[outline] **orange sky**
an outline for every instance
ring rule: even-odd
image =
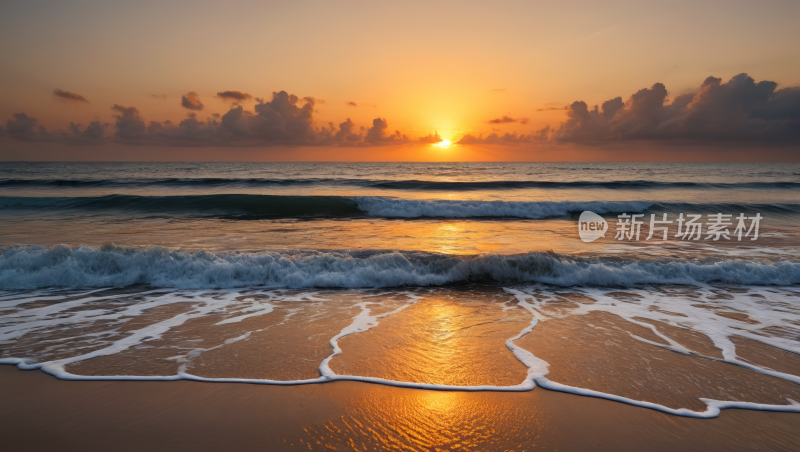
[[[564,107],[579,99],[592,106],[619,96],[626,102],[631,95],[660,81],[667,87],[670,103],[676,95],[696,92],[708,76],[720,77],[724,83],[737,74],[746,72],[757,81],[777,81],[778,89],[800,85],[800,26],[800,3],[792,1],[622,2],[373,2],[278,1],[262,2],[108,2],[35,1],[4,3],[0,9],[0,122],[23,112],[51,131],[66,131],[71,123],[109,122],[106,135],[114,136],[114,104],[136,108],[144,122],[169,120],[177,123],[194,111],[200,121],[228,111],[232,105],[215,94],[232,89],[254,96],[240,103],[251,112],[258,98],[269,100],[276,90],[317,99],[313,121],[316,128],[350,119],[358,126],[370,127],[374,118],[386,118],[389,132],[400,131],[412,140],[435,132],[454,143],[465,135],[514,132],[529,134],[547,126],[555,128],[568,119]],[[136,147],[106,144],[103,150],[54,142],[24,142],[6,137],[0,143],[0,159],[116,159],[160,158],[167,152],[169,160],[213,159],[294,160],[473,160],[670,159],[679,154],[683,160],[749,159],[744,151],[695,155],[706,143],[681,143],[680,148],[662,143],[637,145],[654,153],[648,157],[632,151],[630,142],[589,146],[559,143],[490,144],[443,149],[407,144],[384,149],[342,147],[329,151],[307,147],[282,150],[272,146],[224,151],[178,146],[141,151]],[[751,145],[790,159],[799,145],[791,136],[777,145]],[[181,106],[181,97],[195,91],[204,109],[192,111]],[[89,101],[67,101],[52,94],[56,88],[81,95]],[[518,121],[495,124],[487,122],[505,115]]]

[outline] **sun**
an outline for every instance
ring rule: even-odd
[[[434,144],[434,145],[439,147],[442,148],[446,148],[450,147],[451,143],[451,141],[445,139],[441,139],[443,140],[439,142]]]

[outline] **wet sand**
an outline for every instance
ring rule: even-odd
[[[718,418],[708,420],[684,418],[610,401],[539,389],[524,393],[454,392],[407,389],[355,382],[344,382],[299,386],[280,386],[186,382],[117,382],[61,381],[39,371],[21,371],[11,366],[0,366],[0,437],[5,450],[340,450],[511,450],[515,451],[534,450],[665,450],[800,450],[800,414],[726,409]]]

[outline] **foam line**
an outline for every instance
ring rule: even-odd
[[[678,409],[670,408],[656,403],[636,400],[612,394],[567,385],[551,381],[546,376],[549,371],[547,363],[532,354],[528,353],[534,360],[534,366],[528,365],[524,359],[529,359],[526,354],[521,355],[523,359],[515,352],[515,356],[529,368],[529,375],[537,385],[547,389],[610,400],[681,416],[700,418],[710,418],[717,417],[722,409],[737,408],[767,411],[800,412],[800,403],[790,400],[790,405],[777,405],[730,401],[722,401],[700,398],[708,407],[706,411],[698,412],[684,408]],[[681,353],[688,354],[741,366],[750,370],[780,378],[800,384],[800,377],[771,370],[745,363],[735,358],[726,357],[721,359],[699,355],[687,349],[672,339],[660,333],[654,325],[633,319],[634,315],[622,315],[617,309],[615,313],[631,322],[648,328],[671,345],[667,346],[630,334],[636,339],[657,346]],[[536,308],[536,300],[534,296],[523,291],[512,288],[504,288],[505,291],[515,296],[520,306],[530,312],[534,317],[542,314]],[[596,310],[604,310],[609,306],[582,305],[578,310],[585,313]],[[507,345],[515,340],[519,339],[532,330],[539,321],[535,318],[531,325],[512,340],[507,341]],[[596,290],[591,294],[597,299],[609,298],[601,295]],[[570,315],[579,315],[574,312]]]
[[[674,415],[685,417],[709,419],[719,416],[721,410],[734,408],[764,411],[791,412],[800,412],[800,405],[792,400],[789,405],[775,405],[744,402],[722,401],[700,398],[707,406],[706,410],[702,412],[693,411],[685,408],[675,409],[651,402],[639,401],[615,395],[592,390],[565,385],[551,381],[544,377],[535,378],[537,384],[544,388],[556,391],[604,399],[650,409]]]
[[[333,353],[320,363],[319,370],[322,378],[330,379],[338,375],[330,369],[329,364],[334,357],[342,353],[338,345],[338,340],[343,337],[353,334],[363,332],[377,326],[379,318],[383,318],[401,311],[415,302],[415,299],[412,303],[406,304],[386,314],[372,316],[367,306],[369,302],[364,302],[357,304],[362,309],[350,325],[346,327],[335,336],[329,340]]]

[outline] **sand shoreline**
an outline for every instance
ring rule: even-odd
[[[288,387],[280,386],[191,382],[91,381],[61,381],[39,371],[21,371],[12,366],[0,366],[0,439],[10,450],[146,450],[423,450],[754,450],[795,450],[800,447],[800,414],[727,409],[718,418],[705,420],[684,418],[610,401],[540,389],[525,393],[449,392],[398,388],[359,382],[338,382]]]

